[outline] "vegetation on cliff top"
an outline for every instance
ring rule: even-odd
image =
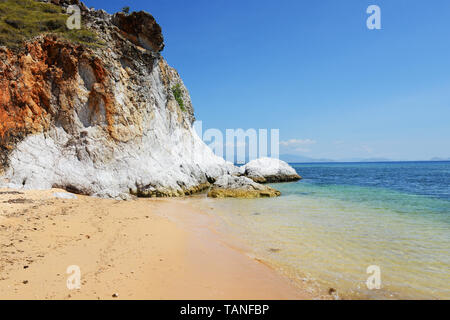
[[[97,39],[94,33],[86,29],[76,30],[69,30],[66,26],[68,15],[64,13],[61,7],[51,4],[38,2],[34,0],[0,0],[0,46],[6,46],[13,49],[17,49],[21,47],[24,41],[31,39],[41,34],[50,33],[57,34],[73,42],[88,45],[97,45]]]

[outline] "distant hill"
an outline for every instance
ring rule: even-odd
[[[358,161],[363,162],[389,162],[393,161],[392,159],[384,158],[369,158],[365,159],[361,159]]]
[[[336,162],[396,162],[400,160],[395,160],[387,158],[377,157],[379,158],[354,158],[338,159],[316,158],[308,157],[299,155],[287,154],[282,154],[278,157],[282,160],[289,163],[313,163]],[[450,161],[450,158],[433,157],[429,161]],[[428,160],[416,160],[419,161],[426,161]],[[413,159],[408,161],[414,161]]]
[[[386,158],[353,158],[343,159],[335,160],[337,159],[318,158],[320,159],[297,155],[287,154],[282,154],[281,156],[280,154],[280,159],[289,163],[306,163],[329,162],[387,162],[394,161],[394,160]]]
[[[280,159],[289,163],[308,163],[331,162],[387,162],[396,161],[391,159],[385,158],[352,158],[342,159],[312,158],[298,155],[284,154],[280,155]]]

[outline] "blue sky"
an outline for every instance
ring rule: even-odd
[[[290,0],[270,1],[238,0],[154,0],[148,1],[86,0],[88,7],[102,8],[113,14],[127,4],[134,11],[144,10],[150,12],[162,27],[166,45],[163,55],[171,65],[178,70],[191,94],[197,118],[203,121],[203,128],[217,128],[225,132],[225,128],[278,128],[283,142],[281,153],[299,154],[307,157],[340,159],[385,157],[399,160],[428,159],[432,157],[450,157],[450,0],[371,0],[318,0],[314,1]],[[366,9],[373,3],[381,8],[381,30],[368,30]]]

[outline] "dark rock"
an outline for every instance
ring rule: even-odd
[[[152,15],[143,11],[139,12],[134,12],[128,15],[122,12],[114,14],[112,18],[112,23],[118,27],[122,31],[122,35],[124,36],[133,43],[158,53],[164,49],[164,40],[161,28]]]

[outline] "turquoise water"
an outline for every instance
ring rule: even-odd
[[[326,295],[330,288],[335,288],[340,298],[362,298],[450,299],[450,162],[406,162],[402,163],[357,163],[291,164],[304,179],[295,183],[278,184],[272,185],[282,192],[282,196],[275,199],[241,200],[213,200],[220,218],[222,231],[244,240],[251,248],[251,254],[270,263],[275,269],[300,283],[307,283],[318,294]],[[366,272],[367,266],[378,265],[381,272],[381,289],[369,290],[365,283],[369,276]]]

